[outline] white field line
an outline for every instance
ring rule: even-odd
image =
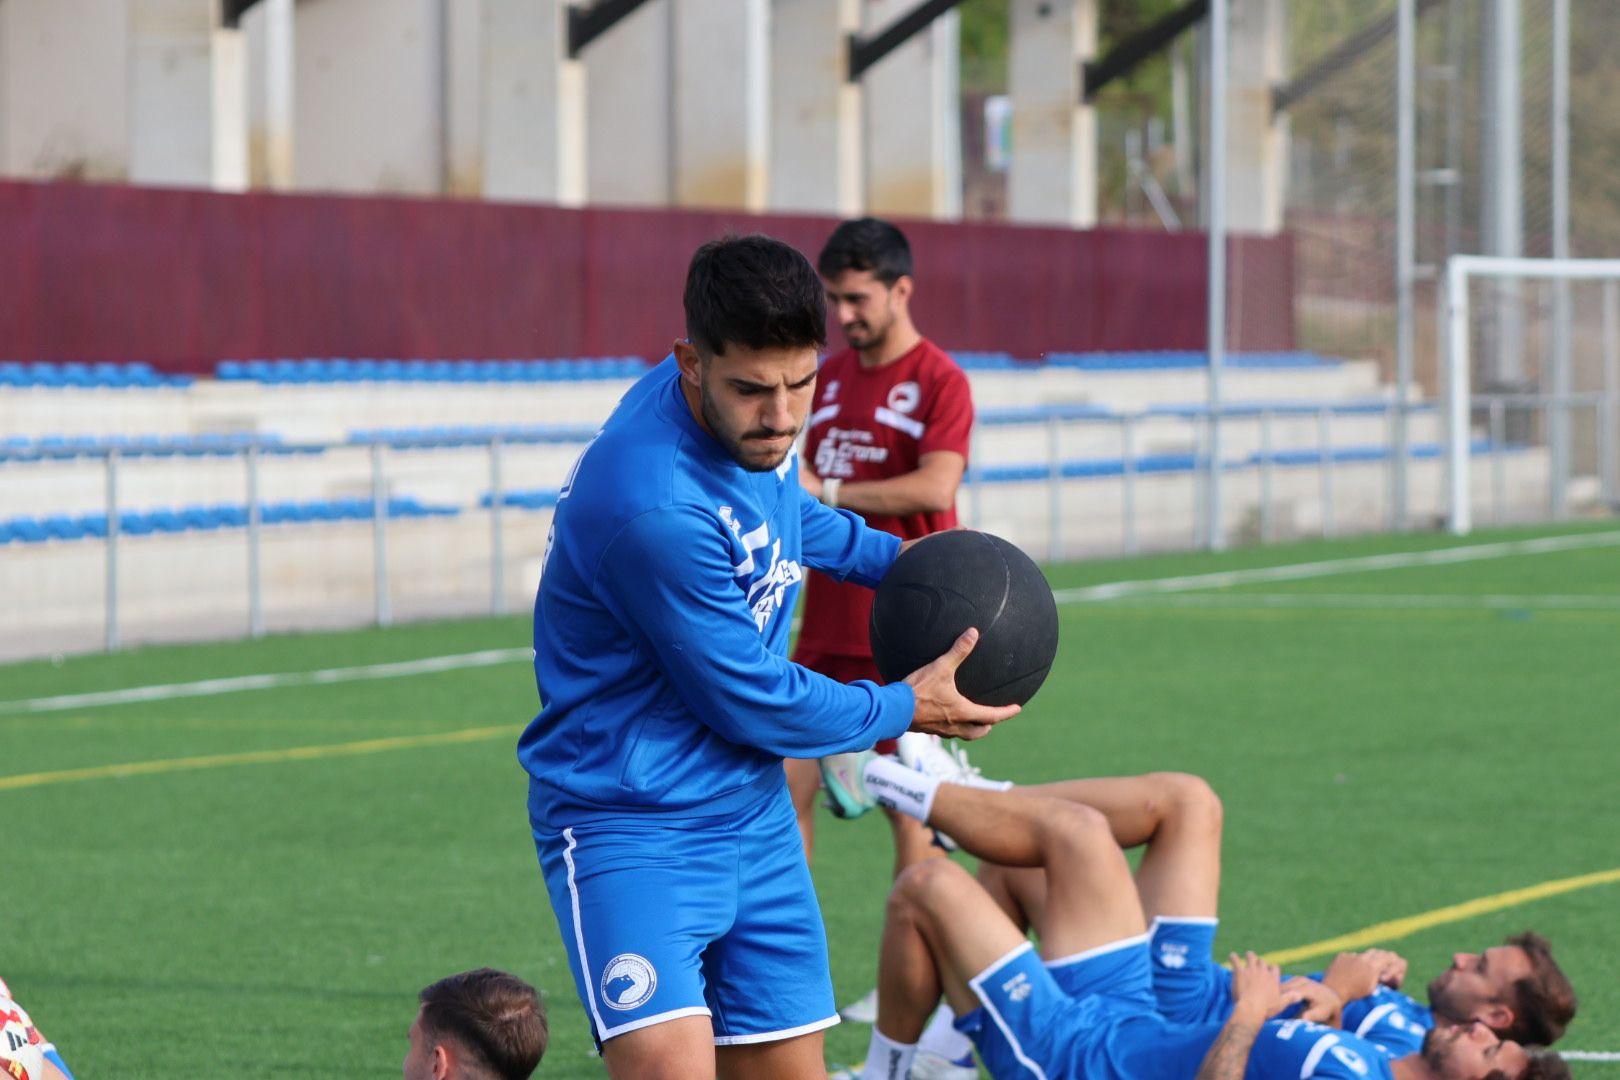
[[[1371,571],[1468,562],[1515,556],[1620,545],[1620,530],[1594,533],[1360,557],[1164,578],[1117,582],[1053,591],[1059,604],[1103,601],[1125,596],[1176,593],[1264,582],[1301,580]]]
[[[1540,595],[1390,594],[1267,593],[1208,593],[1204,594],[1175,594],[1120,598],[1126,606],[1161,607],[1347,609],[1525,610],[1620,610],[1620,595],[1583,595],[1549,596]]]
[[[185,683],[153,685],[115,690],[0,702],[0,715],[41,713],[91,707],[117,705],[279,688],[386,679],[533,660],[532,648],[509,648],[362,666],[311,671],[229,677]]]
[[[1267,581],[1299,580],[1365,571],[1462,562],[1595,547],[1620,545],[1620,531],[1605,532],[1352,558],[1178,577],[1118,582],[1053,592],[1058,604],[1094,602],[1136,595],[1167,594]],[[30,714],[289,687],[391,678],[532,660],[532,649],[512,648],[357,667],[277,674],[255,675],[0,702],[0,715]]]
[[[1620,1063],[1620,1052],[1610,1051],[1575,1051],[1558,1051],[1559,1056],[1567,1060],[1593,1062]]]

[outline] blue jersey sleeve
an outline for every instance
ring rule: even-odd
[[[593,591],[657,661],[683,703],[700,721],[727,740],[780,755],[805,758],[863,749],[884,738],[896,737],[909,727],[916,700],[910,687],[902,683],[882,687],[866,681],[845,685],[794,664],[767,648],[728,557],[727,547],[711,521],[690,507],[672,506],[650,511],[631,520],[614,536],[598,565]],[[869,556],[869,566],[881,556]]]
[[[901,542],[895,535],[868,527],[862,518],[850,511],[827,507],[800,487],[798,491],[803,534],[802,547],[805,560],[811,567],[839,581],[848,581],[869,587],[875,587],[898,555]]]

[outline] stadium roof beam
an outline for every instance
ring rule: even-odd
[[[588,45],[642,5],[647,0],[598,0],[588,7],[570,6],[567,13],[567,54],[570,59],[577,59],[579,55]]]
[[[1208,16],[1209,0],[1190,0],[1179,8],[1166,14],[1154,23],[1116,45],[1107,55],[1094,62],[1087,62],[1082,65],[1082,100],[1088,104],[1094,101],[1097,94],[1111,82],[1128,74],[1140,64],[1165,48],[1182,33]]]
[[[1394,35],[1397,28],[1398,12],[1392,10],[1342,42],[1328,53],[1318,59],[1298,75],[1273,90],[1272,102],[1273,116],[1281,114],[1351,66],[1364,54]],[[1417,0],[1416,15],[1419,19],[1440,0]]]
[[[869,37],[853,34],[848,36],[848,81],[857,83],[865,72],[894,50],[928,26],[935,20],[959,5],[963,0],[926,0],[876,34]]]

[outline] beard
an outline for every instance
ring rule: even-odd
[[[864,322],[853,328],[844,328],[846,339],[851,348],[858,350],[876,349],[881,347],[893,326],[893,317],[880,326]]]
[[[706,379],[700,381],[700,407],[703,418],[713,436],[740,467],[751,472],[768,472],[777,469],[791,452],[793,445],[792,438],[798,434],[798,427],[788,431],[757,429],[737,433],[727,424],[711,396]],[[758,446],[750,448],[746,440],[779,436],[788,436],[786,444],[779,450]]]

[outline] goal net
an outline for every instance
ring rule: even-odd
[[[1446,499],[1449,530],[1466,535],[1476,524],[1560,519],[1616,505],[1620,458],[1620,260],[1512,258],[1462,255],[1447,260],[1442,334],[1445,363]]]

